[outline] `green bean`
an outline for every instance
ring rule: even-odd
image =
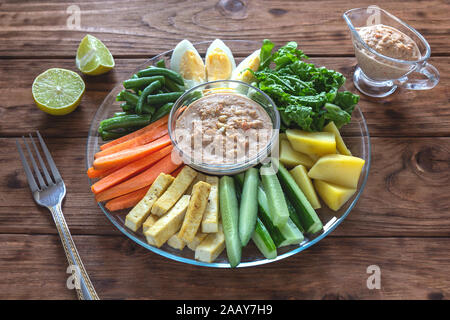
[[[165,77],[165,87],[172,92],[176,92],[184,90],[184,88],[180,88],[180,86],[173,81],[167,77]]]
[[[156,67],[162,68],[166,68],[165,61],[166,60],[162,59],[157,62],[156,63]]]
[[[100,134],[103,140],[109,140],[116,139],[123,136],[133,132],[140,129],[144,127],[145,126],[139,126],[137,127],[133,127],[129,129],[123,130],[106,131],[102,131]]]
[[[189,104],[196,100],[197,100],[203,96],[203,94],[201,90],[197,90],[192,92],[188,94],[187,94],[185,102],[187,104]]]
[[[139,96],[131,92],[126,90],[122,90],[117,96],[116,100],[119,101],[125,101],[131,105],[136,106],[139,99]]]
[[[149,68],[141,70],[136,74],[140,77],[144,77],[160,75],[164,76],[172,80],[176,83],[180,85],[184,86],[184,81],[180,74],[177,73],[172,70],[164,68],[153,67],[149,67]]]
[[[135,106],[132,105],[126,102],[125,102],[120,105],[120,106],[125,113],[130,114],[135,114]],[[142,107],[143,109],[143,113],[149,113],[153,114],[155,109],[156,108],[149,106],[145,101]]]
[[[163,76],[154,76],[152,77],[145,77],[125,80],[123,83],[124,88],[129,89],[138,89],[147,86],[151,83],[158,80],[164,85],[165,79]]]
[[[134,114],[134,112],[126,111],[123,111],[119,112],[115,112],[113,116],[113,117],[117,117],[125,115],[130,115]]]
[[[113,140],[121,137],[129,133],[123,132],[114,132],[106,131],[103,131],[99,132],[100,136],[101,136],[103,141]]]
[[[124,112],[134,112],[135,106],[132,105],[127,102],[123,102],[125,103],[120,104],[120,106]]]
[[[138,103],[136,104],[136,108],[135,110],[137,114],[141,114],[143,109],[142,108],[148,96],[156,90],[158,90],[162,85],[160,81],[155,81],[151,83],[142,91],[142,93],[139,97]],[[150,105],[152,104],[150,103],[149,103]]]
[[[132,127],[125,129],[118,130],[112,131],[104,131],[106,130],[99,131],[100,136],[101,136],[104,141],[109,140],[116,139],[120,137],[128,134],[142,128],[144,126],[139,126],[137,127]]]
[[[148,105],[147,103],[144,103],[142,107],[142,113],[146,114],[150,114],[152,115],[154,114],[156,109],[155,106]]]
[[[153,122],[163,117],[169,113],[170,113],[171,110],[174,104],[173,102],[169,102],[158,108],[158,109],[154,114],[152,117],[152,122]]]
[[[171,93],[166,93],[148,96],[147,99],[148,104],[153,105],[158,105],[164,104],[168,102],[174,102],[185,92],[169,92]]]
[[[137,115],[131,114],[133,115],[125,115],[106,119],[100,122],[99,131],[109,131],[121,128],[126,129],[132,127],[143,126],[149,124],[151,119],[151,115]]]

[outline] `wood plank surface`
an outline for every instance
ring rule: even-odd
[[[305,251],[290,258],[266,265],[235,270],[198,267],[168,260],[137,246],[125,237],[105,236],[75,236],[74,239],[99,296],[104,299],[300,299],[448,299],[450,295],[450,262],[448,250],[442,249],[450,246],[450,238],[327,238]],[[0,239],[2,246],[0,253],[0,299],[73,299],[76,293],[66,288],[67,267],[58,237],[53,235],[15,235],[1,234]],[[366,283],[368,276],[366,267],[377,264],[381,273],[381,289],[368,290]]]
[[[344,222],[333,232],[331,236],[450,236],[450,221],[447,216],[450,211],[450,195],[446,191],[450,182],[450,138],[372,138],[372,164],[367,185],[360,201]],[[64,206],[64,213],[73,234],[119,234],[97,206],[89,189],[88,179],[85,175],[85,139],[45,138],[66,184],[68,190]],[[18,160],[14,138],[0,139],[3,151],[0,155],[0,214],[0,233],[56,233],[51,217],[45,209],[36,207],[31,197],[21,165]],[[352,143],[354,138],[350,138],[346,141]],[[46,130],[41,133],[46,137]]]
[[[0,95],[9,98],[0,100],[0,116],[2,120],[0,127],[0,137],[19,136],[36,129],[45,130],[46,136],[58,137],[62,134],[66,137],[87,137],[90,123],[103,100],[112,89],[123,80],[130,76],[134,70],[145,63],[146,59],[118,59],[114,70],[104,75],[95,77],[84,76],[87,90],[81,104],[72,114],[62,117],[51,116],[44,113],[35,106],[31,94],[31,85],[36,76],[47,69],[53,67],[58,67],[76,70],[74,59],[45,59],[41,60],[3,59],[0,63]],[[365,116],[371,136],[414,136],[418,137],[427,136],[450,136],[450,110],[449,106],[450,96],[448,89],[450,85],[450,57],[440,57],[431,59],[441,73],[441,82],[433,90],[419,91],[398,90],[394,95],[384,99],[373,99],[362,95],[359,105]],[[318,65],[323,65],[341,72],[347,77],[346,89],[356,93],[351,77],[357,61],[353,58],[312,58],[312,62]],[[346,129],[346,134],[357,135],[356,131]]]
[[[267,37],[279,45],[295,40],[314,63],[338,70],[348,78],[346,89],[356,93],[351,79],[356,63],[348,29],[342,17],[343,12],[354,7],[364,7],[375,3],[368,0],[353,3],[341,0],[276,1],[232,0],[223,8],[218,0],[120,1],[30,1],[2,0],[0,6],[0,200],[0,299],[76,299],[75,293],[66,288],[66,259],[49,211],[34,204],[15,147],[16,138],[36,130],[41,130],[69,190],[62,208],[87,270],[100,297],[104,299],[450,299],[450,218],[450,108],[450,83],[449,0],[420,1],[414,0],[400,1],[380,0],[376,4],[406,21],[425,36],[432,48],[431,62],[440,71],[441,79],[438,87],[427,91],[399,91],[386,99],[373,99],[361,96],[360,107],[367,121],[372,145],[371,169],[367,185],[359,202],[344,222],[329,236],[307,250],[282,261],[258,267],[233,270],[196,267],[169,260],[135,244],[113,226],[98,207],[90,191],[85,171],[85,147],[91,121],[102,101],[112,89],[149,58],[172,48],[184,37],[194,42],[218,38],[232,40],[242,39],[260,41]],[[116,68],[103,76],[85,77],[86,91],[79,109],[65,117],[50,116],[37,109],[32,100],[31,85],[37,75],[53,66],[77,71],[74,58],[80,39],[88,33],[100,38],[108,47],[116,59]],[[381,268],[381,290],[369,290],[366,285],[367,269],[372,264]],[[230,45],[238,62],[255,49],[254,44],[238,41]],[[70,11],[77,8],[81,10],[79,28],[70,27]],[[349,125],[344,131],[346,142],[356,143],[357,130]]]
[[[260,40],[270,38],[280,44],[293,40],[298,41],[307,53],[317,55],[354,55],[348,29],[342,15],[345,11],[355,7],[366,7],[374,4],[372,0],[365,0],[354,3],[333,0],[323,1],[243,1],[234,0],[226,7],[221,9],[217,0],[203,1],[131,1],[85,1],[2,1],[0,8],[0,56],[11,57],[37,57],[41,56],[54,57],[73,56],[80,40],[88,32],[104,41],[114,56],[129,56],[147,57],[170,49],[184,37],[194,41],[210,40],[215,38],[230,39]],[[375,2],[378,6],[398,16],[423,34],[430,44],[434,54],[448,55],[450,48],[448,37],[450,30],[448,22],[449,2],[444,0],[422,1],[405,1],[397,2],[383,0]],[[80,10],[80,20],[79,29],[70,29],[70,13],[66,12],[70,5],[77,5]]]

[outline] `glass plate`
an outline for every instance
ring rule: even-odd
[[[314,235],[305,235],[305,239],[301,244],[288,246],[277,249],[278,255],[276,259],[268,260],[261,254],[252,241],[243,249],[241,262],[237,267],[247,267],[260,265],[281,260],[304,250],[318,242],[332,232],[347,216],[359,200],[367,180],[370,166],[370,139],[366,121],[358,105],[353,112],[351,123],[343,127],[342,134],[346,143],[351,150],[352,154],[365,160],[365,164],[362,170],[357,191],[353,197],[337,212],[330,210],[322,203],[322,208],[317,210],[319,216],[323,223],[324,227],[322,231]],[[110,221],[124,234],[138,244],[147,249],[170,259],[185,263],[201,266],[224,268],[230,268],[225,251],[212,263],[205,263],[194,259],[194,253],[187,246],[181,251],[171,248],[166,244],[159,248],[153,247],[147,243],[142,231],[134,232],[124,226],[126,210],[114,212],[108,211],[102,203],[98,203],[99,207]],[[114,112],[121,111],[119,102],[115,101],[115,96],[123,89],[121,80],[118,85],[108,94],[96,113],[91,124],[87,141],[86,160],[87,168],[91,167],[94,159],[94,155],[99,149],[99,145],[103,143],[97,131],[100,121],[112,116]],[[260,48],[262,42],[237,40],[225,41],[233,52],[237,63],[254,51]],[[163,53],[149,60],[128,75],[124,80],[129,78],[139,70],[155,64],[159,59],[165,59],[168,65],[173,50]],[[194,44],[200,55],[204,56],[211,40]],[[325,67],[333,69],[332,64]],[[95,182],[90,180],[91,185]]]

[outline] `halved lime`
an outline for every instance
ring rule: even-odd
[[[81,41],[77,51],[76,60],[76,64],[78,68],[82,73],[90,75],[99,75],[107,72],[112,69],[115,65],[114,59],[107,47],[98,39],[91,35],[86,35]]]
[[[85,91],[85,84],[81,77],[76,73],[69,70],[58,68],[51,68],[36,77],[32,86],[32,92],[35,103],[44,112],[54,115],[64,115],[70,113],[78,106]]]

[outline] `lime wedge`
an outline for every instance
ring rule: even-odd
[[[99,75],[107,72],[112,69],[115,65],[114,59],[107,47],[98,39],[91,35],[86,35],[81,41],[77,51],[76,60],[76,64],[79,70],[83,73],[89,75]]]
[[[37,76],[32,85],[32,95],[37,106],[44,112],[54,115],[64,115],[70,113],[78,106],[85,91],[85,84],[81,77],[76,73],[69,70],[57,68],[52,68]]]

